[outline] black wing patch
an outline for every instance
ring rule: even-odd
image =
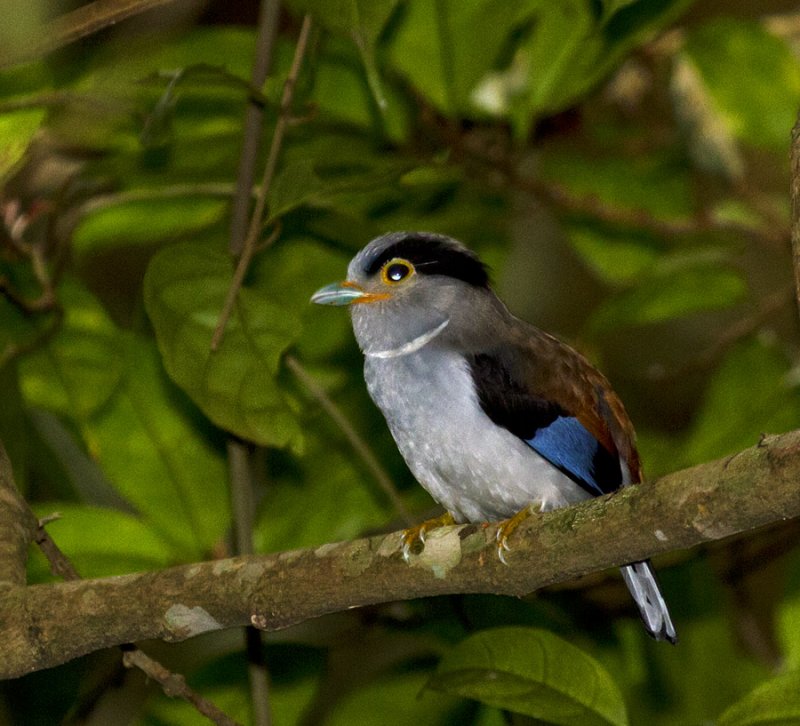
[[[594,438],[578,419],[558,404],[533,393],[515,378],[496,356],[484,353],[469,356],[467,360],[482,410],[495,424],[505,428],[524,441],[563,473],[595,497],[615,490],[622,484],[622,474],[618,455],[609,451]]]

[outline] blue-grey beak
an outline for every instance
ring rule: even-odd
[[[373,302],[387,299],[390,295],[379,293],[371,293],[364,291],[361,287],[354,283],[347,281],[330,284],[316,291],[311,297],[310,302],[323,305],[342,306],[357,303]]]

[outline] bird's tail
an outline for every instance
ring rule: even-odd
[[[677,634],[649,559],[627,565],[621,568],[621,574],[639,610],[643,622],[649,634],[657,640],[667,640],[673,644],[677,643]]]

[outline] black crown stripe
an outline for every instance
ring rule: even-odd
[[[368,276],[377,273],[385,263],[394,258],[405,259],[412,263],[419,274],[430,275],[442,275],[458,279],[477,287],[487,287],[489,283],[487,268],[474,253],[439,235],[429,235],[417,233],[410,233],[393,243],[372,259],[367,261],[364,271]]]

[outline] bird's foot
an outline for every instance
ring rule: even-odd
[[[511,551],[508,541],[509,537],[523,521],[533,514],[533,510],[532,506],[528,506],[518,512],[509,518],[500,522],[496,534],[496,545],[498,558],[504,565],[508,565],[506,558],[506,553]]]
[[[453,525],[455,521],[451,513],[447,512],[442,515],[425,521],[419,524],[404,530],[402,533],[402,554],[405,561],[409,562],[412,552],[416,554],[423,549],[427,532],[438,527]]]

